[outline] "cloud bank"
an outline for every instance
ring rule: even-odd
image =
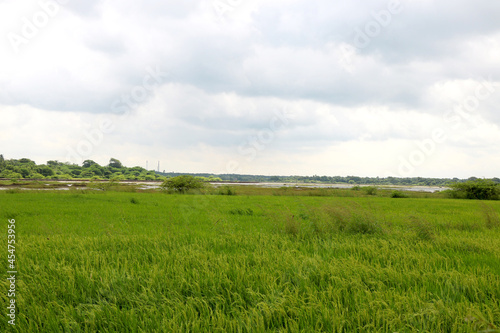
[[[267,174],[458,177],[497,177],[499,161],[500,116],[497,109],[500,101],[500,3],[488,1],[382,1],[341,3],[325,1],[209,1],[161,2],[49,0],[19,2],[7,0],[0,3],[1,54],[0,71],[0,153],[9,158],[31,157],[41,164],[50,159],[79,163],[91,158],[105,165],[111,156],[129,165],[155,165],[158,160],[166,171]]]

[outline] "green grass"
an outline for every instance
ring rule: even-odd
[[[377,190],[377,197],[359,191],[345,190],[352,196],[309,195],[307,191],[272,189],[266,196],[257,190],[239,187],[234,195],[170,195],[158,193],[99,191],[39,191],[0,192],[0,219],[5,227],[0,237],[5,259],[7,255],[7,219],[16,218],[17,262],[19,271],[17,289],[18,314],[15,328],[7,324],[6,310],[8,283],[4,277],[0,283],[0,331],[25,332],[402,332],[495,332],[500,325],[500,228],[498,221],[500,202],[479,203],[472,200],[421,198],[392,199],[390,191]],[[246,191],[254,191],[261,195],[244,195]],[[288,191],[294,195],[271,192]]]

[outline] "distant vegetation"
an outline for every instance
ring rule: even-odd
[[[451,178],[432,178],[414,177],[410,178],[384,177],[333,176],[276,176],[254,175],[228,174],[217,174],[217,175],[206,173],[190,173],[190,175],[197,177],[217,177],[226,182],[261,182],[284,183],[312,183],[335,184],[372,185],[389,185],[412,186],[448,186],[454,183],[461,183],[469,181],[474,181],[479,178],[471,177],[467,179]],[[188,174],[189,173],[160,173],[161,176],[172,177]],[[490,181],[500,184],[500,178],[494,178]]]
[[[138,166],[130,168],[123,166],[121,162],[115,158],[111,158],[107,166],[100,166],[97,162],[90,160],[85,160],[81,166],[65,162],[49,161],[45,164],[38,165],[33,161],[27,158],[6,160],[0,154],[0,178],[19,179],[103,179],[126,180],[160,180],[165,178],[153,172]]]
[[[456,198],[476,199],[481,200],[498,200],[500,195],[500,184],[491,180],[478,179],[474,181],[469,181],[462,183],[456,183],[451,185],[452,189],[450,192],[451,197]]]
[[[7,160],[0,154],[0,178],[17,179],[106,179],[118,181],[123,180],[164,180],[169,178],[186,175],[192,176],[202,181],[247,182],[298,183],[350,184],[357,185],[389,185],[412,186],[451,186],[452,184],[469,183],[477,181],[477,177],[471,177],[467,179],[449,178],[426,178],[418,177],[408,178],[386,177],[330,176],[276,176],[254,175],[226,174],[157,172],[137,166],[131,168],[123,166],[119,160],[111,158],[107,166],[102,166],[92,160],[85,160],[81,165],[51,160],[44,164],[38,165],[33,161],[27,158]],[[500,184],[500,178],[492,178],[489,182],[493,184]]]
[[[107,166],[102,166],[92,160],[86,160],[80,165],[52,160],[49,161],[45,164],[38,165],[33,161],[27,158],[7,160],[0,154],[0,178],[15,179],[61,179],[65,180],[76,179],[90,179],[94,180],[103,179],[107,179],[116,181],[123,180],[164,180],[168,177],[163,176],[152,170],[147,170],[139,166],[131,167],[126,167],[118,160],[112,157]],[[222,181],[217,177],[197,177],[197,179],[204,181]]]

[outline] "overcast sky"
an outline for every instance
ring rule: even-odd
[[[112,156],[126,165],[156,169],[160,160],[160,171],[260,174],[269,175],[326,175],[454,177],[500,177],[500,2],[489,0],[405,0],[397,1],[265,0],[138,1],[126,0],[57,0],[23,1],[5,0],[0,2],[0,152],[6,159],[28,157],[40,164],[50,159],[81,164],[87,158],[106,166]]]

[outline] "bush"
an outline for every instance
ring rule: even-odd
[[[442,191],[442,193],[446,195],[448,197],[452,199],[465,199],[466,197],[464,192],[454,190],[450,189],[448,190]]]
[[[219,188],[218,193],[220,195],[236,195],[236,191],[233,188],[226,186],[225,187]]]
[[[5,170],[0,173],[0,178],[17,179],[21,179],[23,178],[21,174],[19,173],[14,172],[10,170]]]
[[[410,197],[406,194],[400,191],[393,191],[391,194],[391,198],[407,198]]]
[[[462,183],[456,183],[449,185],[452,189],[452,195],[458,198],[463,197],[467,199],[490,200],[498,200],[500,193],[500,184],[499,184],[491,180],[480,179],[473,181],[469,181]]]
[[[33,179],[43,179],[45,178],[42,174],[36,173],[34,173],[28,178]]]
[[[203,181],[193,176],[187,175],[184,175],[175,177],[166,180],[160,185],[161,189],[181,193],[185,193],[190,190],[195,189],[202,189],[205,185]]]
[[[88,188],[96,190],[106,191],[110,189],[111,186],[115,184],[113,182],[109,182],[99,181],[99,178],[95,176],[94,176],[90,182],[88,184]]]
[[[369,187],[365,187],[364,190],[365,191],[367,195],[376,195],[377,191],[377,187],[371,186],[367,186]]]

